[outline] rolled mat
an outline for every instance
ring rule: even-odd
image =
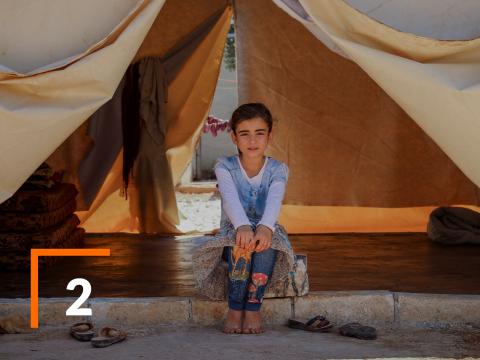
[[[7,212],[0,213],[0,232],[3,233],[12,232],[19,233],[36,232],[62,223],[67,217],[71,216],[76,209],[76,203],[75,199],[72,199],[58,209],[52,211],[41,213],[29,213]]]
[[[78,225],[80,222],[76,215],[72,214],[66,220],[55,226],[33,233],[0,233],[0,251],[17,250],[29,250],[32,248],[49,248],[56,247],[57,244],[63,243]]]
[[[447,245],[470,244],[480,244],[480,213],[467,208],[457,207],[439,207],[433,211],[430,215],[427,227],[427,234],[431,240]]]
[[[60,183],[49,189],[23,190],[19,190],[10,198],[1,204],[0,205],[0,212],[31,212],[36,213],[49,212],[60,208],[70,201],[75,198],[78,192],[73,184],[65,183]]]

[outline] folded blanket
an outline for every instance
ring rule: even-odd
[[[215,300],[226,300],[228,292],[228,264],[222,257],[224,247],[235,245],[236,230],[231,226],[227,228],[221,228],[219,232],[213,236],[207,236],[197,237],[192,239],[195,246],[192,259],[194,277],[197,289],[199,293]],[[282,225],[277,223],[272,238],[272,248],[279,251],[272,276],[266,288],[264,297],[302,296],[308,293],[308,277],[306,271],[306,256],[295,256],[286,232]]]
[[[64,221],[54,226],[37,232],[29,233],[0,233],[0,251],[7,251],[26,250],[28,251],[32,248],[55,248],[58,244],[62,244],[79,224],[80,222],[76,215],[72,214]]]
[[[434,241],[449,245],[464,244],[468,243],[475,244],[480,244],[480,213],[474,211],[467,208],[455,207],[439,207],[430,214],[429,221],[427,227],[427,233],[430,239]]]
[[[49,189],[55,186],[56,184],[61,183],[63,176],[63,170],[57,172],[52,169],[47,163],[43,163],[25,182],[20,189],[23,190]]]
[[[72,199],[61,207],[55,210],[47,212],[39,213],[27,212],[29,213],[7,212],[0,212],[0,232],[4,233],[11,232],[25,233],[30,232],[36,232],[56,225],[62,222],[76,210],[76,203],[75,199]]]
[[[73,184],[65,183],[54,185],[51,189],[21,190],[17,191],[13,196],[1,204],[0,205],[0,212],[29,212],[38,213],[52,211],[61,207],[71,200],[75,198],[78,192]]]
[[[7,270],[26,270],[30,268],[30,263],[31,259],[30,250],[2,250],[2,255],[0,258],[0,271]],[[85,229],[77,227],[65,238],[63,242],[55,244],[55,248],[82,248],[84,239]],[[52,264],[62,257],[57,256],[40,256],[38,259],[39,268],[43,268]]]

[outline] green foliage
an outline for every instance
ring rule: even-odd
[[[236,67],[235,48],[235,39],[233,38],[227,38],[224,55],[225,65],[226,69],[230,71],[234,71]]]

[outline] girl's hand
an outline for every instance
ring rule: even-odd
[[[254,236],[254,242],[255,244],[258,240],[258,244],[255,249],[255,252],[260,252],[266,250],[271,247],[273,233],[271,229],[266,226],[262,224],[261,224],[256,228],[256,232]]]
[[[253,251],[254,247],[250,244],[254,243],[253,238],[254,240],[254,234],[251,226],[249,225],[243,225],[237,228],[236,237],[236,245],[243,249],[247,249]]]

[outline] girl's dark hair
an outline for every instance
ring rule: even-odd
[[[258,117],[262,118],[267,124],[270,132],[271,132],[273,123],[272,117],[270,112],[264,104],[260,103],[248,103],[240,106],[234,111],[231,117],[230,122],[230,127],[236,135],[236,129],[239,123],[245,120],[254,119],[252,118]]]

